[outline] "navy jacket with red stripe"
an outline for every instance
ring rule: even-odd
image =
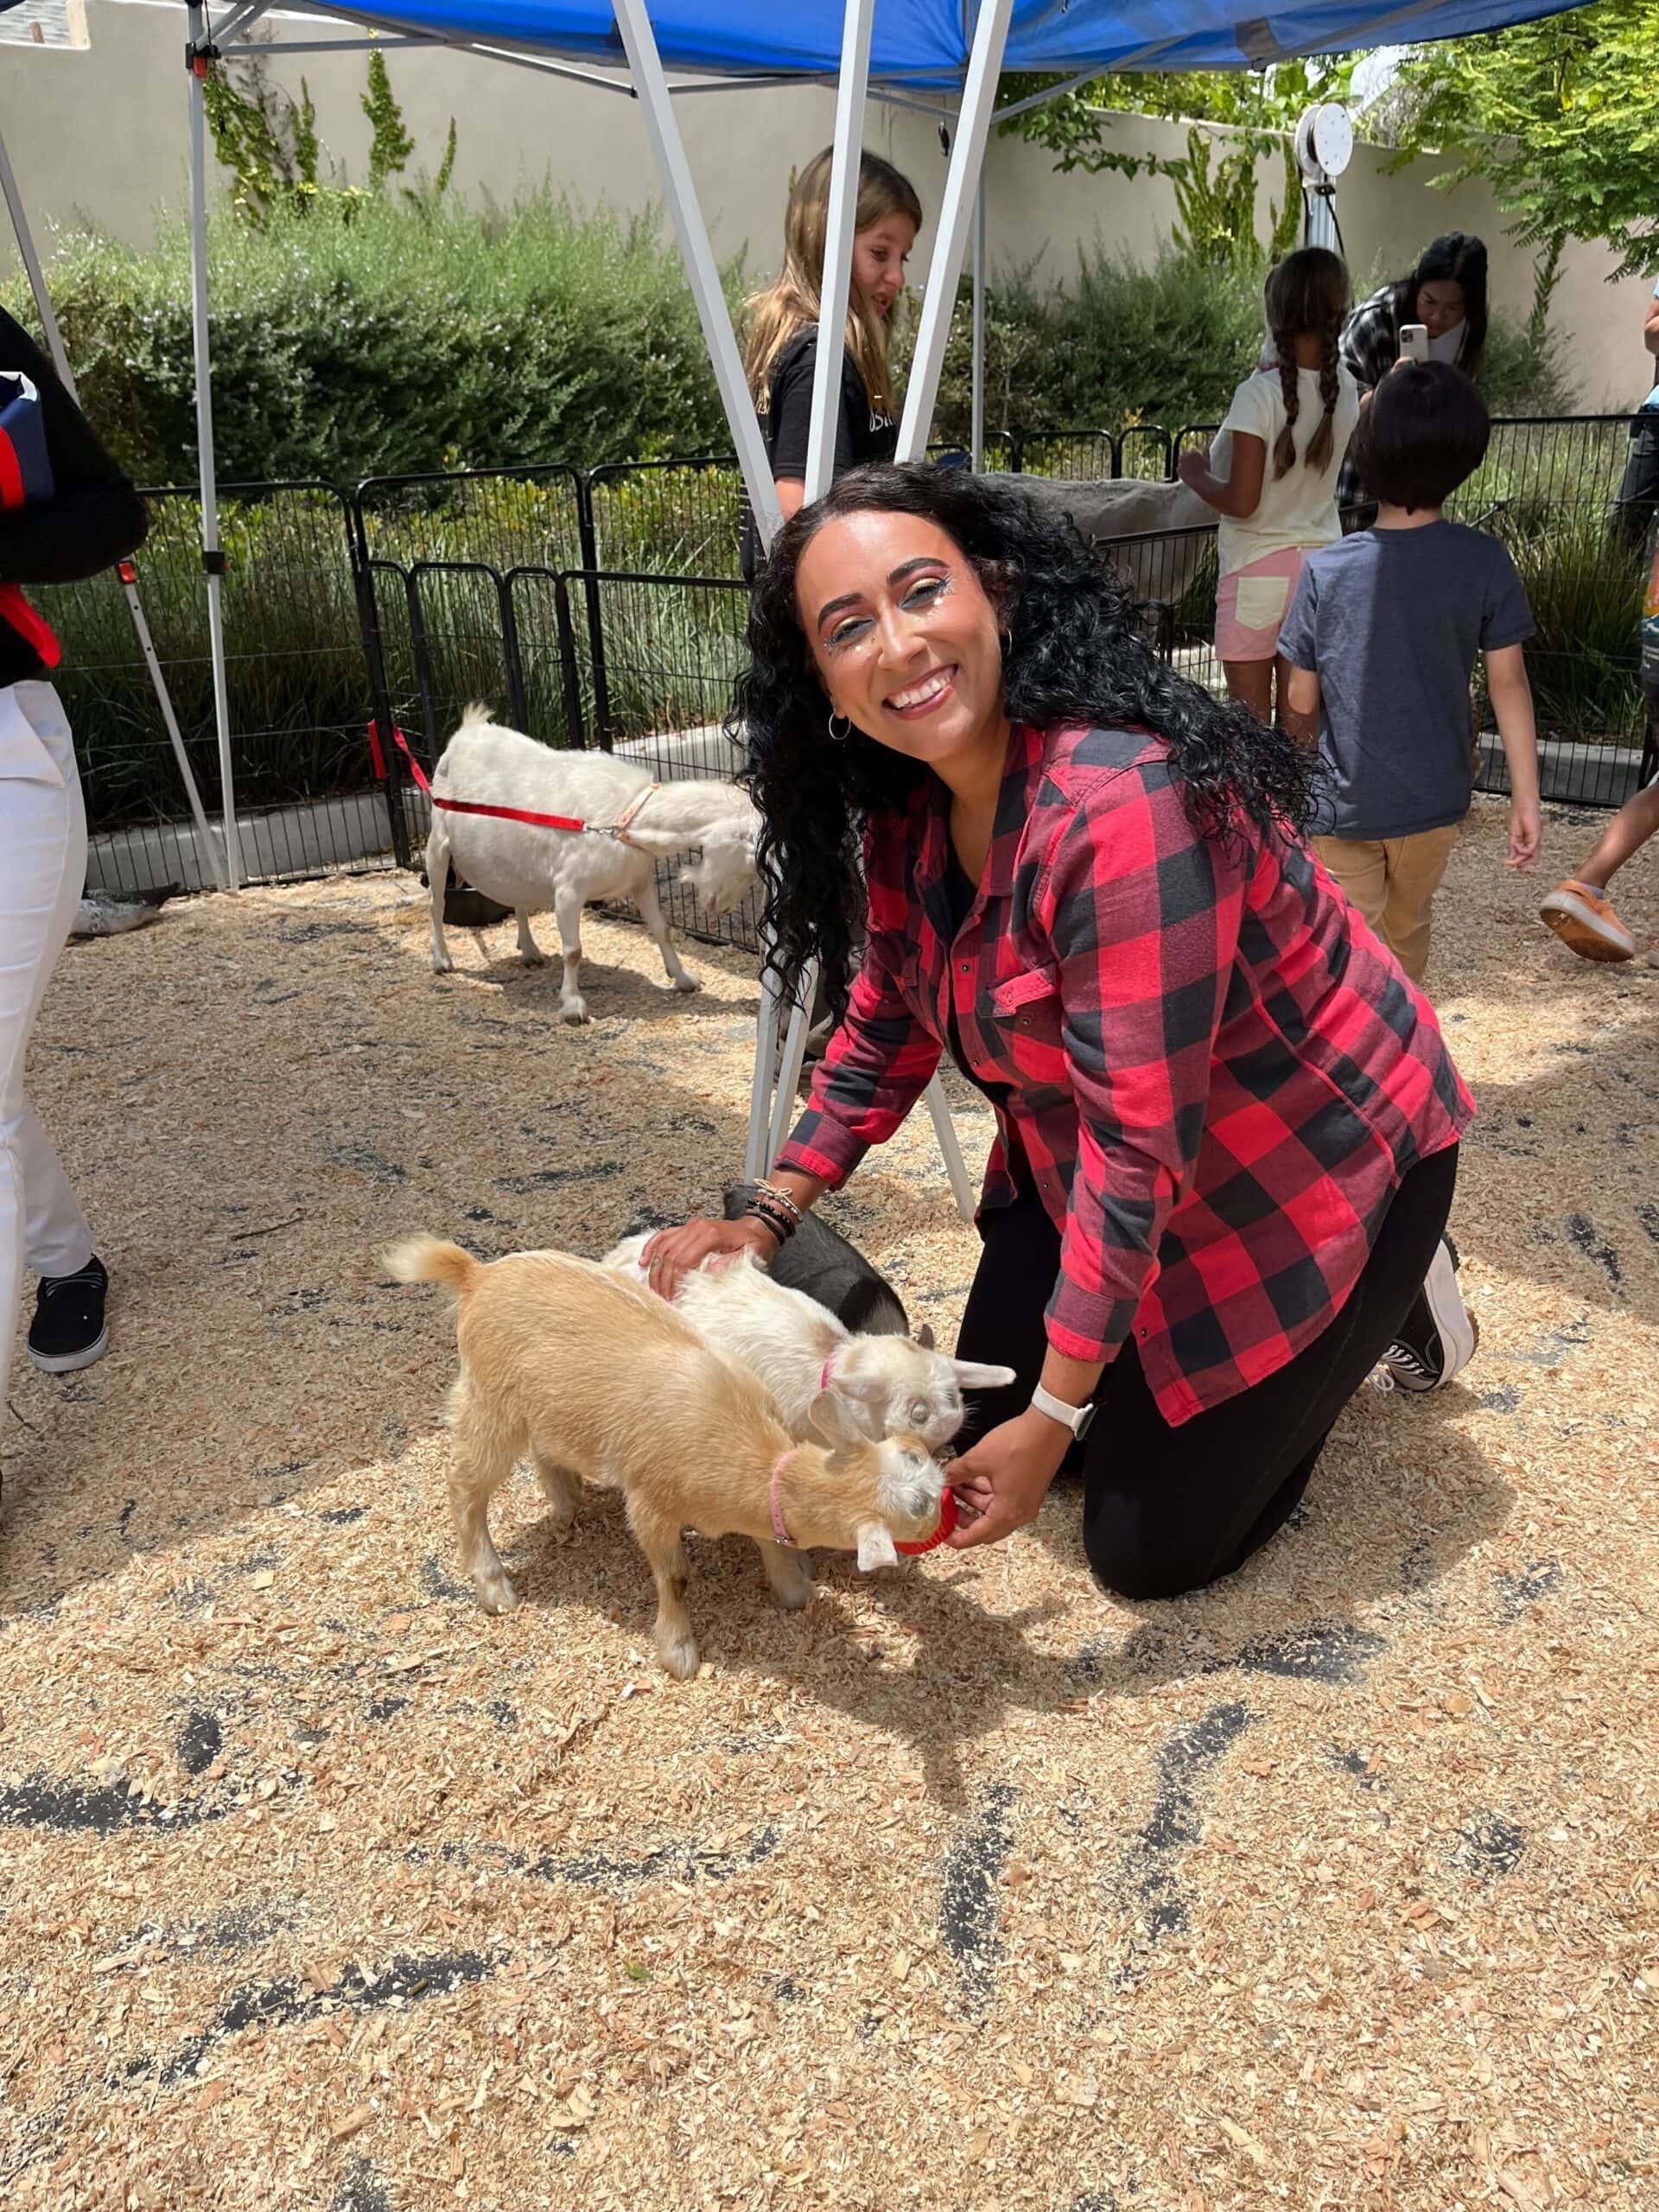
[[[87,578],[126,556],[142,543],[149,525],[146,509],[130,481],[102,448],[49,363],[20,325],[0,310],[0,378],[24,377],[37,388],[51,485],[50,496],[42,501],[24,496],[20,504],[0,504],[0,586],[62,583]],[[0,687],[41,676],[48,666],[36,642],[8,620],[0,619]],[[24,477],[25,457],[18,454],[16,474]]]

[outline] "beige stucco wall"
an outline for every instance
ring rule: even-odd
[[[149,238],[161,208],[182,206],[187,187],[183,8],[88,0],[91,50],[68,54],[0,46],[0,124],[41,237],[82,215],[138,244]],[[660,198],[636,103],[495,61],[448,52],[396,49],[387,56],[395,90],[423,158],[435,165],[452,113],[459,124],[458,188],[502,200],[544,181],[576,199],[638,211]],[[743,248],[753,271],[772,265],[791,168],[830,137],[834,102],[827,89],[696,92],[677,108],[715,245],[723,255]],[[1173,193],[1161,180],[1056,174],[1045,153],[1018,138],[995,138],[988,158],[989,252],[993,269],[1032,266],[1040,278],[1064,283],[1076,272],[1079,245],[1107,238],[1140,258],[1154,254],[1174,220]],[[1362,148],[1342,187],[1338,209],[1357,283],[1399,269],[1435,232],[1455,226],[1480,232],[1491,246],[1496,299],[1522,314],[1530,302],[1530,257],[1514,252],[1484,187],[1432,193],[1425,164],[1390,175],[1385,154]],[[1611,258],[1599,247],[1573,248],[1554,308],[1585,406],[1632,404],[1646,390],[1639,333],[1649,287],[1637,280],[1607,285]],[[313,54],[273,63],[273,74],[296,90],[302,73],[310,85],[325,144],[348,175],[361,175],[369,132],[359,106],[366,58],[358,52],[333,58]],[[929,209],[937,207],[946,166],[933,120],[906,109],[874,107],[868,141],[907,169]],[[1141,118],[1123,118],[1113,128],[1125,151],[1179,152],[1185,132]],[[331,28],[316,21],[285,27],[288,36],[332,36]],[[1261,218],[1280,182],[1263,163]],[[925,233],[915,259],[921,274],[931,240]]]

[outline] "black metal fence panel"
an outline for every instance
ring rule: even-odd
[[[390,865],[390,827],[365,734],[372,704],[360,620],[350,504],[338,488],[321,482],[225,486],[220,501],[227,687],[240,843],[248,879],[270,881],[345,867]],[[207,855],[199,851],[183,785],[119,582],[113,574],[37,594],[64,647],[58,682],[75,734],[92,839],[89,880],[116,892],[173,882],[201,887],[214,880]],[[203,806],[211,819],[221,811],[221,791],[196,493],[171,486],[145,492],[152,527],[132,569]]]
[[[743,747],[724,732],[736,676],[744,661],[748,590],[739,579],[601,570],[562,579],[572,608],[588,599],[597,606],[604,642],[605,707],[610,745],[617,755],[640,762],[663,780],[733,777],[743,767]],[[671,861],[658,871],[659,893],[671,923],[683,930],[759,951],[759,905],[753,895],[725,917],[711,923],[681,879],[678,864]],[[585,630],[572,618],[568,622],[567,654],[583,729],[596,729],[601,704],[595,688],[595,671]]]
[[[396,724],[429,764],[473,699],[551,745],[658,743],[721,721],[742,653],[743,589],[736,576],[741,482],[730,456],[711,455],[579,472],[555,466],[368,479],[351,498],[322,482],[226,487],[221,514],[230,721],[245,873],[255,880],[396,863],[424,836],[424,811],[385,736]],[[1453,516],[1497,533],[1510,548],[1533,607],[1538,632],[1529,650],[1548,795],[1617,805],[1639,774],[1646,719],[1638,675],[1638,632],[1652,513],[1623,497],[1631,417],[1604,416],[1495,422],[1486,461],[1451,505]],[[102,578],[39,594],[65,646],[60,686],[76,731],[93,838],[92,880],[117,890],[213,880],[118,582]],[[206,810],[218,816],[220,785],[195,493],[169,487],[148,493],[153,528],[137,564],[139,586]],[[1079,480],[1170,474],[1180,453],[1213,436],[1211,426],[1141,424],[997,432],[987,440],[988,467]],[[1184,532],[1121,543],[1117,553],[1175,664],[1216,691],[1223,682],[1212,648],[1215,550]],[[1478,786],[1506,788],[1502,757],[1478,682]],[[370,724],[379,729],[385,781],[378,779]]]

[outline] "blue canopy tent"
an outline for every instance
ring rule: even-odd
[[[900,458],[921,456],[931,423],[952,306],[977,210],[984,151],[992,124],[1014,110],[995,105],[1005,69],[1053,75],[1056,91],[1103,72],[1261,67],[1290,58],[1402,41],[1430,41],[1561,12],[1568,0],[1308,0],[1261,14],[1262,0],[391,0],[368,9],[305,0],[306,15],[334,16],[351,35],[319,38],[291,21],[260,51],[318,51],[374,42],[457,48],[639,100],[757,522],[768,538],[780,518],[757,422],[674,111],[674,99],[721,86],[833,81],[838,94],[823,298],[844,301],[849,285],[856,171],[868,98],[957,103],[957,124],[899,433]],[[202,0],[187,0],[196,378],[203,538],[230,887],[239,879],[226,684],[213,452],[206,249],[207,166],[205,77],[272,8],[274,0],[233,0],[214,22]],[[767,977],[755,1070],[747,1171],[761,1173],[779,1147],[804,1045],[805,1007],[797,1010],[769,1112],[779,1003]],[[841,354],[838,311],[830,310],[818,353],[806,495],[815,497],[829,484]],[[971,1214],[973,1196],[938,1084],[928,1096],[959,1206]]]

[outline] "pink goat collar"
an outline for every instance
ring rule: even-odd
[[[782,1548],[794,1548],[798,1547],[788,1531],[779,1494],[779,1484],[785,1462],[791,1455],[790,1451],[781,1454],[772,1468],[769,1485],[768,1500],[774,1539]]]
[[[619,817],[609,833],[620,842],[632,845],[634,842],[627,835],[630,826],[651,797],[661,788],[660,782],[653,781],[640,790]]]

